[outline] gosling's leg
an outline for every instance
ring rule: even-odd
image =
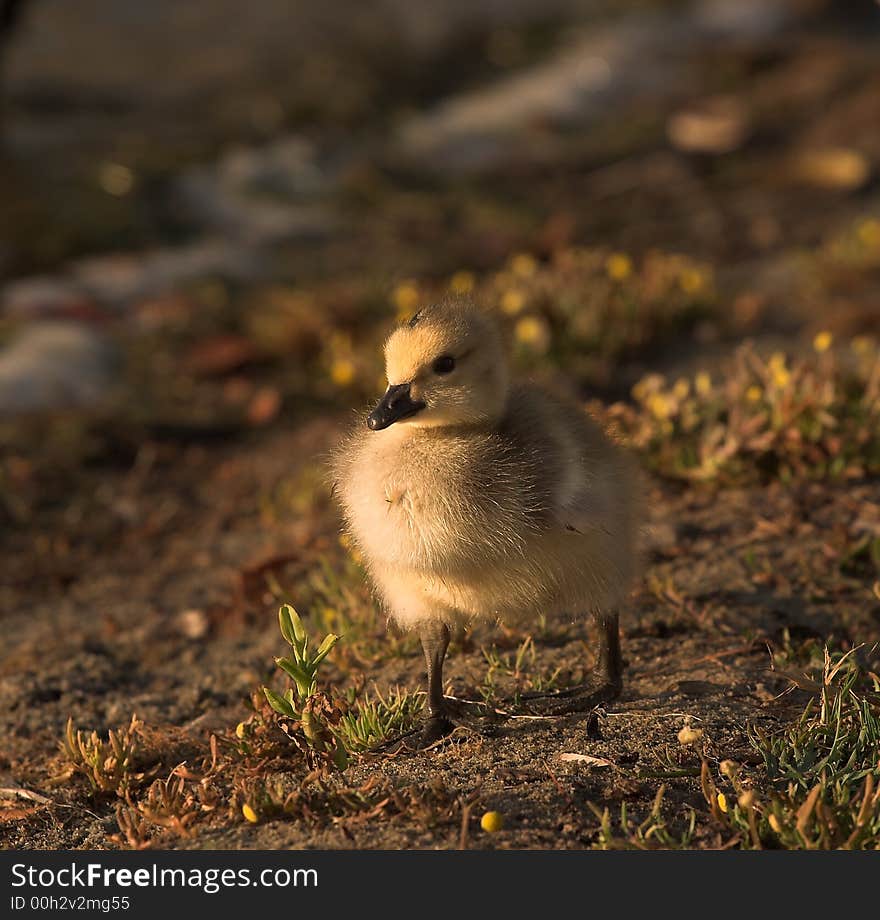
[[[454,726],[449,717],[443,691],[443,666],[450,640],[450,631],[445,623],[431,623],[425,625],[420,632],[420,637],[426,659],[428,691],[428,717],[418,741],[418,747],[423,748],[429,746],[452,732]]]
[[[618,697],[622,690],[622,663],[619,633],[619,617],[617,612],[594,614],[593,618],[598,634],[598,651],[596,663],[584,685],[544,694],[523,695],[529,710],[541,714],[561,714],[588,711],[598,705]]]

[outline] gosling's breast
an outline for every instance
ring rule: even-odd
[[[342,496],[349,524],[357,540],[371,560],[413,565],[426,564],[432,555],[436,555],[442,543],[444,516],[437,497],[437,470],[415,445],[407,445],[404,439],[390,430],[387,438],[384,433],[375,436],[375,443],[367,442],[352,462]]]

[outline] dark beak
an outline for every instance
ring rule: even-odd
[[[367,424],[372,431],[381,430],[404,418],[414,415],[425,407],[425,402],[414,402],[411,398],[410,383],[390,386],[368,417]]]

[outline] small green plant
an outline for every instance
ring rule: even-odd
[[[504,655],[493,645],[490,649],[483,648],[482,653],[488,667],[486,676],[478,689],[481,696],[487,704],[498,697],[498,677],[504,678],[514,681],[514,701],[518,700],[519,695],[524,691],[544,692],[559,687],[562,670],[559,666],[546,672],[536,668],[537,662],[536,648],[532,636],[526,636],[513,653]]]
[[[309,639],[299,616],[291,605],[285,604],[279,610],[280,629],[284,638],[292,648],[293,658],[275,657],[275,663],[293,679],[298,697],[304,701],[314,694],[317,688],[317,673],[321,663],[328,655],[339,640],[339,636],[332,634],[326,636],[314,654],[309,651]],[[295,701],[292,687],[283,698],[264,686],[264,691],[270,704],[278,713],[294,717],[295,713],[292,705]]]
[[[832,349],[833,337],[826,331],[815,335],[813,356],[794,360],[780,351],[764,359],[749,343],[738,349],[722,380],[713,380],[707,372],[698,373],[693,380],[683,377],[670,385],[662,375],[649,374],[632,388],[636,406],[620,403],[595,410],[630,444],[644,453],[650,463],[660,474],[681,480],[726,482],[778,478],[788,482],[795,479],[856,478],[880,472],[880,352],[876,342],[865,337],[851,341],[849,359]]]
[[[156,779],[140,799],[117,805],[116,815],[119,834],[110,837],[117,844],[126,845],[133,849],[144,849],[155,844],[154,835],[158,829],[169,835],[185,837],[189,835],[189,827],[196,821],[203,806],[195,790],[187,783],[185,777],[173,771],[166,779]]]
[[[143,779],[143,774],[134,773],[134,764],[142,722],[133,714],[129,724],[125,729],[109,730],[106,742],[94,731],[89,734],[75,728],[72,718],[68,719],[65,735],[60,747],[73,771],[85,776],[97,792],[113,792],[123,798],[134,783]]]
[[[291,605],[285,604],[279,609],[279,622],[282,635],[293,651],[290,657],[275,658],[276,665],[294,682],[282,695],[264,685],[263,692],[269,704],[276,713],[293,721],[284,727],[288,736],[306,752],[314,766],[317,761],[333,764],[337,769],[344,770],[348,763],[347,751],[332,730],[343,716],[341,712],[325,692],[318,689],[318,673],[320,666],[340,639],[336,634],[327,635],[314,652],[309,647],[309,639],[299,615]]]
[[[621,849],[633,850],[670,849],[688,849],[694,836],[696,821],[696,812],[690,808],[687,824],[683,829],[676,831],[671,828],[663,813],[663,799],[667,788],[663,784],[657,791],[650,813],[638,825],[630,819],[626,803],[621,804],[619,821],[615,824],[607,807],[601,809],[591,802],[587,803],[599,822],[595,848],[604,850]]]
[[[354,698],[350,699],[354,707],[344,714],[335,731],[350,751],[364,751],[388,739],[411,729],[415,724],[424,707],[425,694],[421,692],[414,693],[400,688],[395,688],[384,695],[376,689],[373,695],[366,695],[355,704]]]
[[[880,701],[876,677],[872,691],[865,688],[865,677],[853,660],[853,650],[835,659],[826,649],[821,680],[799,679],[798,686],[815,693],[797,722],[773,736],[755,728],[750,731],[751,744],[764,760],[764,773],[759,786],[743,774],[741,764],[724,760],[720,767],[736,794],[731,801],[718,789],[706,762],[702,774],[703,792],[714,818],[739,836],[741,846],[751,848],[818,849],[880,849]]]

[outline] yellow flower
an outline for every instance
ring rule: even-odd
[[[457,294],[467,294],[473,290],[475,283],[475,277],[473,273],[468,271],[459,271],[454,274],[450,280],[449,285],[450,290]]]
[[[824,330],[816,334],[813,343],[813,347],[817,353],[824,353],[830,348],[833,342],[833,337],[830,331]]]
[[[768,819],[768,822],[772,830],[778,834],[782,833],[782,828],[780,823],[778,819],[775,814],[771,814]]]
[[[528,278],[534,275],[537,269],[537,261],[533,256],[527,253],[520,253],[513,256],[510,261],[511,270],[516,275],[522,278]]]
[[[707,280],[705,273],[701,270],[696,268],[686,268],[681,273],[679,277],[679,283],[683,291],[687,294],[692,296],[700,293],[706,288]]]
[[[611,280],[618,282],[626,280],[632,273],[633,269],[633,265],[632,261],[628,255],[621,253],[614,253],[607,258],[605,265],[606,273]]]
[[[417,307],[419,300],[419,289],[413,281],[403,281],[396,286],[392,296],[395,307],[397,311],[397,317],[400,322],[414,312]]]
[[[480,823],[482,829],[488,833],[494,833],[500,831],[503,827],[504,822],[503,815],[497,811],[488,811],[482,817]]]
[[[784,388],[790,382],[790,373],[785,367],[779,368],[773,371],[773,383],[780,389]]]
[[[246,820],[251,823],[257,823],[259,819],[257,814],[250,804],[246,803],[242,806],[242,813]]]
[[[855,354],[862,356],[870,354],[873,349],[873,341],[869,336],[863,335],[854,337],[851,343],[851,347]]]
[[[860,242],[866,246],[872,248],[880,247],[880,220],[869,218],[862,221],[858,226],[857,233]]]
[[[245,723],[240,721],[236,727],[235,734],[238,739],[244,739],[246,730]]]
[[[790,380],[790,373],[786,365],[786,359],[784,354],[780,352],[775,352],[770,358],[768,364],[773,382],[778,388],[784,388]]]
[[[724,793],[719,792],[717,795],[717,802],[718,806],[722,813],[728,813],[728,805],[726,797]]]
[[[695,389],[700,396],[706,396],[711,392],[712,386],[710,375],[706,372],[698,372],[695,378]]]
[[[675,383],[673,387],[673,395],[680,401],[686,399],[690,393],[690,382],[685,378],[680,378]]]
[[[330,375],[332,380],[335,385],[341,387],[346,386],[351,383],[355,376],[356,371],[354,363],[349,358],[337,358],[332,363],[330,369]]]
[[[667,397],[661,393],[653,393],[647,397],[646,404],[650,412],[658,419],[668,419],[671,413],[671,406]]]
[[[518,341],[538,351],[545,351],[550,343],[550,333],[546,323],[540,317],[532,316],[525,316],[518,320],[515,327],[515,336]]]
[[[763,394],[761,388],[756,385],[750,385],[745,393],[746,399],[750,402],[757,402],[761,400]]]
[[[501,306],[503,311],[509,315],[515,315],[519,313],[525,305],[525,297],[521,291],[515,289],[511,289],[504,292],[501,299]]]

